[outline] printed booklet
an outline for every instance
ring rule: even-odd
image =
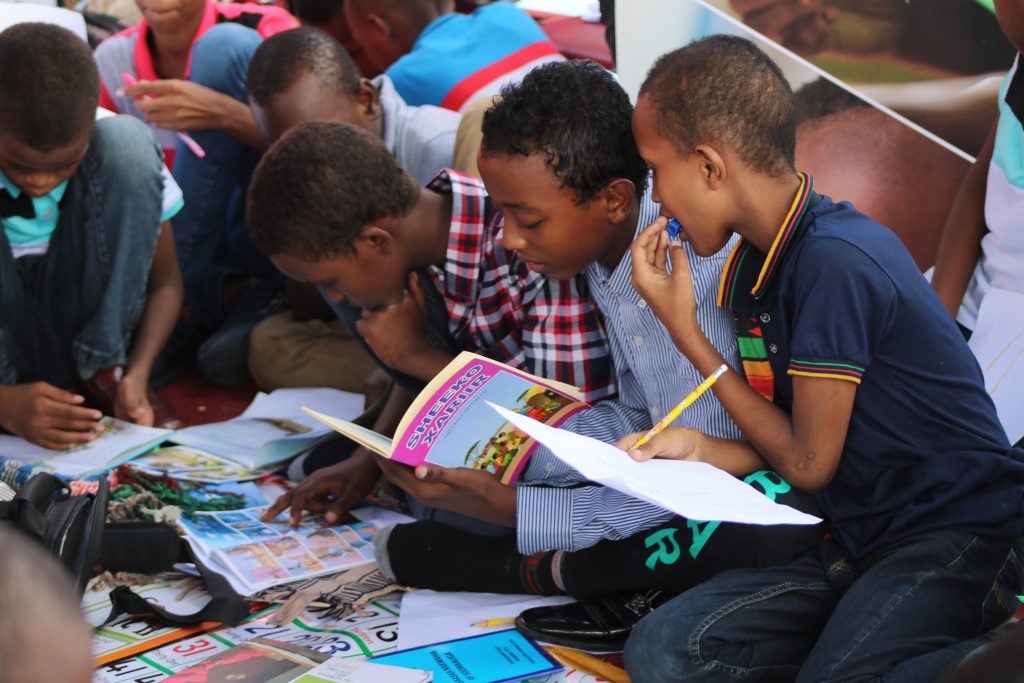
[[[273,522],[261,522],[265,506],[230,511],[198,512],[191,517],[183,516],[179,521],[193,547],[202,557],[212,558],[222,568],[230,573],[246,594],[272,586],[338,571],[371,562],[373,558],[373,538],[377,530],[375,524],[353,520],[351,524],[328,527],[318,525],[319,518],[306,514],[298,527],[290,528],[287,516],[281,515]]]
[[[304,408],[307,413],[374,452],[402,463],[414,466],[424,462],[449,467],[467,467],[489,472],[504,484],[513,485],[537,446],[536,441],[518,429],[488,406],[488,401],[552,426],[559,426],[570,416],[588,407],[579,389],[562,383],[543,379],[469,352],[463,352],[448,365],[419,395],[405,414],[396,431],[397,437],[393,440],[342,419]]]
[[[451,683],[510,683],[539,678],[564,670],[562,666],[552,659],[537,643],[513,629],[509,629],[400,651],[377,656],[369,661],[374,663],[432,671],[436,680]]]

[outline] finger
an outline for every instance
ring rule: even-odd
[[[290,506],[293,492],[289,491],[279,496],[276,500],[264,513],[261,517],[261,521],[268,522],[272,521],[283,511]]]
[[[666,271],[667,261],[668,257],[667,250],[670,240],[666,229],[657,235],[657,239],[655,245],[652,250],[653,263],[656,269],[660,271]]]
[[[430,483],[448,483],[448,476],[451,470],[449,468],[433,467],[425,465],[418,465],[414,471],[415,477],[420,481]]]
[[[58,429],[71,432],[77,432],[85,434],[102,432],[104,428],[103,423],[92,419],[72,419],[50,416],[46,416],[38,422],[43,427],[49,429]]]
[[[55,401],[67,404],[80,405],[85,401],[84,397],[57,387],[45,382],[38,382],[35,386],[39,394]]]
[[[633,432],[622,437],[616,442],[615,447],[621,450],[626,451],[630,450],[635,443],[646,433],[644,432]]]
[[[690,272],[689,264],[687,254],[684,248],[680,243],[673,242],[668,245],[667,251],[669,260],[670,259],[673,273],[683,275],[689,276]]]
[[[163,79],[159,80],[142,80],[122,88],[124,94],[132,97],[136,97],[150,95],[158,96],[177,91],[180,87],[180,81],[177,79]]]
[[[89,429],[99,429],[101,426],[99,422],[103,416],[102,412],[94,409],[70,404],[53,400],[47,400],[43,403],[42,414],[50,418],[54,418],[60,421],[86,421],[90,423]]]
[[[343,495],[332,501],[326,506],[326,510],[324,514],[324,520],[327,524],[334,525],[338,524],[341,519],[345,517],[349,511],[358,501],[352,499],[357,497],[349,490]]]
[[[88,432],[72,431],[53,428],[44,429],[43,436],[40,438],[54,445],[45,446],[55,450],[62,450],[93,440],[96,436],[94,432]]]

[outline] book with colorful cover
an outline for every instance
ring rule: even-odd
[[[377,454],[411,466],[428,463],[449,467],[467,467],[492,473],[502,483],[510,485],[519,477],[537,446],[537,442],[491,409],[486,403],[494,403],[552,426],[562,425],[569,416],[589,407],[583,400],[581,390],[566,384],[543,379],[475,354],[463,352],[429,383],[406,412],[396,431],[396,439],[391,439],[342,419],[307,409],[309,414]]]
[[[561,671],[564,667],[553,659],[537,643],[513,629],[508,629],[399,651],[374,657],[370,662],[429,671],[433,672],[435,680],[453,683],[510,683],[538,678]]]

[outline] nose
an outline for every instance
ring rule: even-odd
[[[45,173],[36,172],[25,175],[24,189],[30,196],[37,197],[41,197],[45,195],[55,188],[60,182],[60,178],[55,174],[47,172]]]
[[[506,220],[503,230],[502,241],[503,245],[507,250],[518,251],[525,249],[528,245],[523,232],[516,227],[512,221]]]

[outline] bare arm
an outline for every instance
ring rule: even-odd
[[[141,320],[131,351],[126,372],[120,383],[115,403],[115,416],[149,425],[153,424],[153,415],[146,396],[150,373],[156,359],[169,337],[179,317],[183,298],[183,286],[175,249],[172,230],[169,222],[165,221],[161,227],[147,282],[147,297]]]
[[[857,386],[847,380],[795,376],[793,380],[794,402],[791,416],[757,393],[738,372],[726,372],[712,389],[727,412],[761,456],[790,483],[805,491],[817,491],[827,485],[835,473],[843,449]],[[678,348],[702,374],[709,375],[725,361],[701,330],[696,317],[696,304],[686,256],[681,245],[671,245],[672,274],[667,273],[665,253],[667,244],[664,221],[659,220],[641,234],[632,247],[635,286],[666,326]],[[743,457],[733,444],[726,449],[720,441],[707,442],[708,458],[728,471],[740,471]]]
[[[935,290],[951,315],[955,317],[960,307],[964,294],[981,254],[981,240],[988,231],[984,216],[984,209],[988,172],[993,153],[996,127],[995,123],[975,163],[968,171],[958,191],[942,233],[932,283]]]
[[[156,81],[142,81],[122,89],[125,95],[141,98],[136,105],[144,114],[148,123],[167,130],[221,130],[254,149],[265,150],[268,142],[258,128],[250,106],[230,96],[186,80],[174,79],[165,79]]]

